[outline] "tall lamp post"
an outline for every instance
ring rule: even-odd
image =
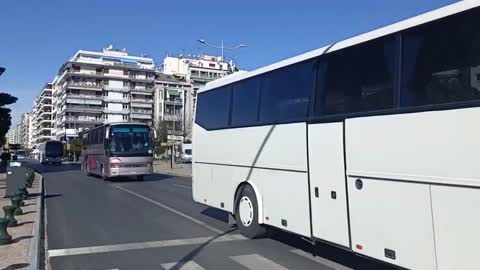
[[[221,45],[219,46],[210,44],[204,39],[197,39],[198,42],[210,47],[218,49],[221,49],[221,55],[222,61],[221,70],[223,71],[224,54],[224,50],[233,50],[246,47],[248,46],[244,44],[240,44],[236,46],[230,47],[228,47],[224,46],[224,42],[225,41],[221,40]]]

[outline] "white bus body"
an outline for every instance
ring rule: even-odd
[[[193,130],[195,153],[193,157],[193,196],[195,201],[233,213],[241,232],[250,237],[261,236],[267,224],[318,241],[324,241],[385,262],[410,269],[475,269],[480,268],[476,252],[480,237],[480,216],[477,209],[480,204],[480,172],[476,158],[480,152],[480,53],[480,1],[462,1],[457,3],[251,72],[207,84],[198,94],[196,118]]]

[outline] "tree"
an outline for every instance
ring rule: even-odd
[[[154,147],[155,145],[154,151],[156,156],[160,155],[164,153],[166,149],[166,145],[168,138],[168,130],[167,125],[165,121],[155,120],[154,127],[154,129],[156,133],[156,137],[154,140]]]
[[[17,98],[7,93],[0,93],[0,142],[2,146],[5,142],[5,136],[9,129],[10,129],[11,123],[11,117],[10,112],[12,111],[8,108],[6,108],[3,106],[15,103],[17,100]]]

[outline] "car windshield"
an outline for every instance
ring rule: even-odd
[[[113,155],[148,155],[152,154],[150,136],[148,127],[116,126],[112,127],[110,143],[110,149]]]

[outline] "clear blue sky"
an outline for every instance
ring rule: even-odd
[[[227,53],[226,57],[235,59],[241,68],[250,70],[377,28],[458,1],[454,0],[341,0],[331,1],[309,0],[282,1],[278,0],[247,0],[231,1],[219,0],[197,1],[96,0],[71,1],[59,0],[24,0],[20,1],[8,0],[0,3],[0,65],[8,69],[0,78],[0,90],[16,95],[20,100],[12,107],[15,126],[18,122],[20,114],[31,110],[34,99],[44,84],[55,76],[60,66],[79,49],[100,50],[110,43],[119,48],[127,48],[131,54],[149,54],[159,63],[167,53],[220,53],[201,46],[195,39],[203,38],[213,43],[219,43],[222,38],[227,45],[248,44],[247,48]]]

